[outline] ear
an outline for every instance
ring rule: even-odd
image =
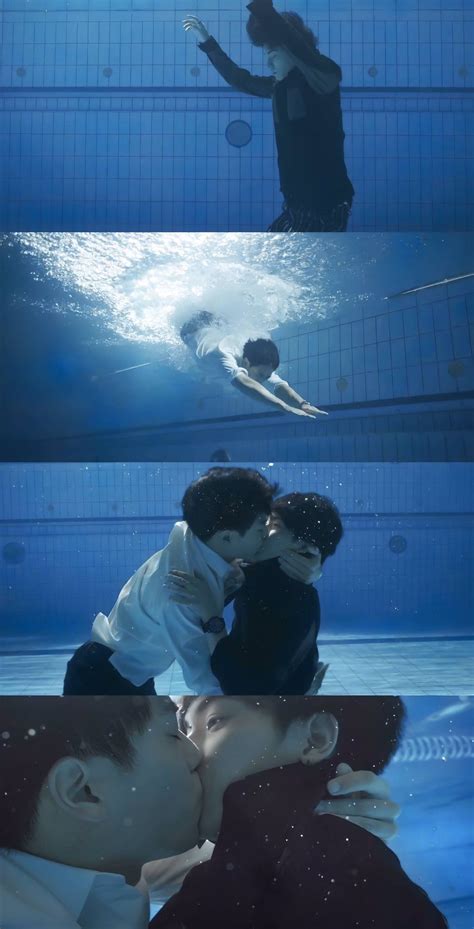
[[[248,369],[249,365],[250,367],[250,362],[248,358],[245,356],[243,356],[242,363],[244,367]]]
[[[331,713],[325,712],[316,712],[305,722],[306,736],[306,741],[300,755],[300,761],[306,765],[315,765],[330,757],[334,751],[338,740],[339,730],[337,719]]]
[[[215,534],[219,537],[220,542],[227,545],[233,542],[235,534],[233,530],[224,530]]]
[[[95,823],[103,821],[105,817],[105,808],[99,797],[95,795],[91,782],[91,773],[87,762],[73,757],[65,757],[57,762],[50,770],[47,778],[46,785],[50,798],[57,807],[68,814],[80,819]]]

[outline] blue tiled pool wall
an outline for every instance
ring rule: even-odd
[[[208,387],[201,403],[199,416],[172,427],[162,426],[81,437],[81,455],[93,458],[160,460],[207,460],[217,448],[225,448],[233,459],[257,458],[281,461],[407,461],[416,460],[461,461],[474,459],[472,392],[474,385],[474,278],[466,278],[381,302],[377,307],[360,302],[339,312],[337,322],[328,317],[306,325],[290,324],[273,334],[281,354],[280,372],[301,395],[330,412],[329,417],[306,422],[268,413],[230,388]],[[78,441],[49,439],[35,449],[62,460],[77,459]],[[16,457],[30,459],[33,450],[25,442]]]
[[[412,879],[421,885],[446,916],[451,929],[469,929],[472,913],[472,880],[464,865],[472,849],[472,832],[470,828],[472,797],[473,750],[472,735],[472,701],[453,698],[409,698],[403,698],[407,709],[407,725],[401,749],[385,771],[393,792],[402,809],[398,835],[390,844]]]
[[[324,579],[319,586],[322,603],[324,633],[352,633],[427,635],[435,633],[460,634],[470,630],[472,598],[472,498],[473,470],[468,464],[323,464],[258,466],[266,476],[281,483],[283,492],[312,489],[331,496],[341,510],[346,534],[335,557],[325,564]],[[179,502],[186,485],[209,466],[205,464],[106,464],[0,465],[1,503],[0,581],[4,630],[8,635],[85,636],[97,610],[110,610],[122,585],[138,566],[165,543],[173,522],[180,516]]]
[[[180,3],[137,0],[52,0],[45,11],[43,0],[7,0],[3,17],[3,63],[0,83],[5,89],[0,120],[0,133],[4,138],[2,166],[8,203],[3,229],[106,229],[263,230],[281,209],[269,102],[245,97],[229,90],[179,24],[187,9]],[[473,10],[469,0],[392,2],[343,0],[319,3],[290,0],[279,7],[297,9],[320,36],[320,48],[343,65],[347,162],[357,191],[352,230],[408,229],[443,230],[472,228],[473,177],[468,154],[473,130],[472,68]],[[246,12],[242,0],[228,0],[224,9],[214,0],[197,4],[197,11],[235,59],[256,73],[265,73],[262,52],[251,48],[245,33]],[[249,125],[250,143],[237,148],[227,141],[226,128],[237,119]]]

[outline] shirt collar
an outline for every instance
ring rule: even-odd
[[[51,893],[77,921],[89,897],[94,890],[94,885],[99,883],[103,886],[111,887],[115,885],[118,893],[123,893],[128,889],[131,895],[143,893],[126,884],[125,879],[122,875],[96,871],[74,867],[19,851],[11,851],[7,854],[28,874],[47,888]]]

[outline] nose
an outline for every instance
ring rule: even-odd
[[[186,753],[186,759],[191,771],[194,772],[200,764],[202,760],[202,753],[195,743],[184,734],[180,733],[180,736],[183,741]]]

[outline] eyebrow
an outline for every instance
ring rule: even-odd
[[[192,708],[195,715],[202,716],[205,710],[210,706],[213,699],[212,697],[203,697],[195,699],[184,713],[181,711],[179,716],[180,722],[185,729],[189,729],[191,726],[188,718],[188,714]]]

